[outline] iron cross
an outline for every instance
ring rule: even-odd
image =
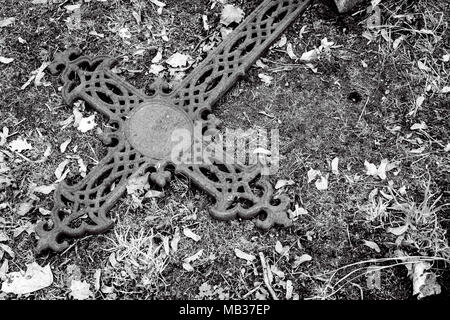
[[[215,219],[228,220],[238,218],[255,220],[255,225],[266,230],[275,225],[288,226],[292,223],[288,216],[289,197],[282,195],[274,199],[273,188],[266,176],[261,175],[261,164],[246,166],[238,163],[232,164],[214,159],[208,163],[174,162],[171,152],[174,146],[171,137],[175,128],[193,134],[194,123],[202,123],[202,131],[217,132],[219,123],[212,113],[211,108],[218,100],[278,37],[308,6],[312,0],[264,0],[219,46],[215,48],[199,66],[171,90],[160,80],[152,84],[152,95],[147,95],[123,80],[111,71],[114,60],[106,56],[92,58],[83,56],[76,50],[69,50],[55,55],[54,60],[48,69],[54,74],[60,73],[63,84],[62,95],[64,102],[70,105],[77,100],[83,100],[97,111],[106,116],[112,128],[102,136],[102,140],[108,147],[108,153],[85,178],[75,185],[60,184],[55,192],[51,220],[38,224],[36,231],[39,238],[37,248],[38,254],[49,249],[60,253],[69,246],[68,239],[105,232],[113,226],[113,222],[106,214],[124,193],[129,179],[148,172],[150,182],[162,188],[171,180],[172,173],[169,168],[174,168],[174,173],[186,176],[216,201],[210,212]],[[189,148],[196,142],[191,140]]]

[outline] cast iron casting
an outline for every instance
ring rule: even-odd
[[[130,178],[149,173],[150,182],[162,188],[171,180],[171,167],[175,173],[184,175],[216,200],[209,213],[215,218],[225,220],[238,218],[249,219],[255,218],[255,225],[266,230],[274,225],[288,226],[292,223],[287,214],[289,197],[282,195],[274,199],[272,186],[265,175],[261,175],[261,163],[249,166],[229,163],[213,158],[210,163],[192,164],[188,163],[174,164],[171,157],[171,150],[174,146],[171,137],[176,127],[192,134],[195,122],[201,121],[204,131],[217,132],[219,123],[210,110],[217,101],[274,41],[307,7],[312,0],[265,0],[192,72],[177,86],[169,90],[168,85],[160,80],[153,82],[151,95],[144,94],[111,71],[114,60],[106,56],[93,58],[82,56],[76,49],[57,54],[48,69],[54,74],[60,73],[63,84],[62,95],[65,102],[71,104],[78,100],[83,100],[90,106],[107,117],[111,128],[100,137],[108,147],[108,153],[85,178],[73,186],[62,182],[56,190],[51,222],[41,222],[36,229],[39,238],[37,249],[39,253],[48,249],[59,252],[70,246],[67,239],[105,232],[113,226],[113,222],[106,214],[123,194]]]

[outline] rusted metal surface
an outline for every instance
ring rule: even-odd
[[[211,113],[212,106],[277,38],[309,5],[310,0],[266,0],[256,9],[192,72],[171,92],[160,80],[153,84],[153,94],[149,96],[129,84],[111,71],[114,60],[105,56],[89,58],[72,49],[57,55],[49,67],[52,74],[60,73],[63,84],[62,95],[67,105],[81,99],[95,109],[108,117],[111,129],[100,138],[109,148],[107,154],[91,172],[80,182],[71,186],[61,183],[56,191],[51,221],[39,224],[36,231],[39,237],[37,252],[46,250],[61,251],[69,246],[68,239],[85,235],[102,233],[112,227],[114,223],[106,214],[124,193],[129,179],[148,172],[150,183],[164,188],[170,181],[172,173],[168,168],[172,167],[175,174],[185,175],[216,200],[210,212],[214,218],[225,220],[238,218],[254,219],[257,226],[267,229],[275,225],[289,226],[291,222],[287,213],[289,199],[285,195],[274,198],[272,185],[261,173],[261,165],[244,166],[212,159],[207,163],[174,163],[170,153],[173,147],[171,137],[175,128],[192,132],[195,121],[203,121],[205,128],[212,132],[217,131],[218,121]]]

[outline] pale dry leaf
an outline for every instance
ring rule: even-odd
[[[274,44],[274,47],[280,48],[284,47],[287,43],[287,39],[286,35],[283,34],[280,38],[280,40]]]
[[[287,43],[286,50],[287,53],[289,57],[293,60],[297,60],[298,58],[295,54],[293,50],[293,47],[291,43]]]
[[[140,176],[136,176],[129,179],[126,186],[127,194],[130,195],[136,194],[140,191],[147,190],[150,186],[148,181],[149,173],[145,173],[147,174]]]
[[[79,109],[75,107],[73,109],[73,125],[74,127],[78,127],[80,123],[81,119],[83,119],[83,115]]]
[[[389,227],[387,228],[387,232],[391,233],[397,236],[399,236],[405,233],[408,229],[408,225],[407,224],[402,226],[396,227]]]
[[[25,231],[29,235],[31,235],[34,231],[35,233],[35,225],[29,221],[26,222],[26,223],[18,227],[13,230],[13,237],[16,238]]]
[[[51,215],[51,211],[44,208],[40,208],[42,207],[38,208],[38,211],[43,215]]]
[[[167,59],[166,63],[172,67],[174,68],[185,67],[187,64],[189,62],[187,61],[192,59],[189,55],[181,54],[177,52],[176,52]]]
[[[293,289],[293,284],[291,280],[287,280],[286,283],[286,294],[285,296],[287,300],[288,300],[292,299]]]
[[[8,278],[6,277],[9,267],[9,260],[5,259],[4,260],[0,267],[0,280],[2,281],[4,281]]]
[[[18,205],[16,211],[16,212],[18,215],[23,216],[27,214],[33,207],[33,205],[32,201],[28,201],[30,202],[23,202],[19,204]]]
[[[191,264],[187,262],[183,262],[182,266],[183,268],[184,269],[189,272],[195,271],[194,270],[194,269]]]
[[[446,152],[450,152],[450,143],[449,143],[444,147],[444,151]]]
[[[293,268],[297,268],[300,265],[304,263],[312,260],[312,257],[310,255],[306,254],[302,254],[301,256],[295,256],[295,259],[293,264]]]
[[[26,139],[19,138],[12,141],[8,144],[9,149],[10,149],[13,151],[21,152],[25,150],[30,150],[32,149],[32,145],[27,142]]]
[[[308,183],[312,182],[312,181],[317,178],[316,177],[321,175],[321,172],[319,170],[315,170],[311,168],[312,169],[308,170],[307,174],[308,178]]]
[[[7,64],[12,63],[10,62],[14,61],[14,58],[9,58],[1,56],[0,57],[0,63]]]
[[[234,248],[235,254],[238,258],[243,259],[249,262],[251,262],[256,259],[256,256],[244,252],[239,249],[235,248],[235,250]]]
[[[204,250],[202,249],[200,250],[196,253],[193,255],[188,257],[183,260],[185,263],[189,263],[194,261],[200,258],[201,255],[203,254]]]
[[[56,185],[54,184],[49,184],[51,185],[47,185],[37,186],[32,189],[32,192],[41,193],[47,195],[49,194],[56,189]]]
[[[372,241],[367,240],[363,240],[364,245],[372,249],[378,253],[382,252],[381,251],[377,243],[376,243]]]
[[[40,290],[49,286],[53,283],[53,275],[49,264],[44,267],[39,266],[36,262],[27,265],[27,269],[26,272],[16,271],[17,272],[12,272],[6,275],[6,280],[2,284],[2,291],[6,293],[23,294],[31,293]]]
[[[275,251],[280,254],[282,254],[284,250],[283,246],[280,241],[277,240],[275,246]]]
[[[417,299],[421,299],[427,296],[436,295],[441,293],[441,286],[436,282],[437,276],[432,272],[425,272],[431,268],[431,263],[427,262],[420,261],[422,262],[413,263],[411,273],[409,274],[412,278],[413,284],[413,295],[417,295]]]
[[[91,114],[93,115],[87,117],[83,117],[80,121],[78,126],[77,129],[82,132],[85,133],[88,131],[92,130],[96,126],[95,119],[95,114]]]
[[[328,189],[328,180],[329,174],[324,175],[326,176],[320,176],[320,178],[315,181],[315,185],[318,190],[323,191]]]
[[[267,69],[269,67],[260,60],[262,59],[258,59],[255,64],[256,66],[263,69]]]
[[[17,18],[11,17],[7,18],[6,18],[0,21],[0,28],[8,26],[14,23],[16,19]]]
[[[162,50],[158,50],[156,54],[152,59],[151,62],[154,64],[158,64],[162,59]]]
[[[89,298],[94,296],[93,292],[90,289],[90,284],[85,281],[82,281],[73,279],[71,282],[70,289],[70,296],[71,296],[76,300],[84,300],[89,299]]]
[[[94,275],[94,287],[95,291],[98,291],[100,289],[101,279],[101,274],[102,270],[100,269],[96,269]]]
[[[60,163],[57,167],[54,173],[57,179],[60,179],[63,175],[63,173],[66,167],[70,161],[67,159],[66,159]]]
[[[426,130],[428,127],[424,121],[419,122],[421,123],[416,123],[411,126],[410,129],[413,130]]]
[[[301,61],[305,62],[309,62],[316,61],[318,58],[318,51],[315,49],[308,51],[303,53],[300,58]]]
[[[152,64],[150,67],[149,72],[155,75],[160,75],[158,74],[166,69],[164,66],[157,64]]]
[[[62,143],[61,142],[60,148],[60,152],[63,153],[65,152],[68,146],[72,140],[73,139],[69,138],[66,140]]]
[[[178,227],[176,227],[173,238],[172,239],[170,243],[171,248],[174,253],[178,250],[178,246],[179,242],[181,239],[180,232]]]
[[[2,242],[9,241],[9,237],[7,235],[4,231],[0,231],[0,242]]]
[[[441,93],[445,94],[450,93],[450,86],[445,86],[441,89]]]
[[[428,72],[432,70],[424,63],[419,60],[418,62],[417,60],[418,67],[420,70]]]
[[[339,175],[339,171],[338,167],[339,163],[339,159],[340,158],[336,157],[331,161],[331,170],[334,175]]]
[[[295,184],[296,183],[292,180],[285,180],[281,179],[277,181],[275,185],[275,189],[277,190],[286,186],[290,186]]]
[[[197,242],[201,240],[201,236],[200,236],[196,234],[189,228],[185,227],[184,229],[183,227],[183,234],[187,237]]]
[[[396,39],[394,41],[392,46],[395,51],[398,48],[405,38],[405,36],[401,35],[403,36],[400,36]]]
[[[15,254],[13,250],[8,245],[1,243],[0,244],[0,260],[2,259],[3,253],[4,252],[5,252],[9,255],[11,259],[13,259],[15,258]]]
[[[258,77],[262,80],[265,85],[269,86],[271,83],[273,79],[273,77],[262,73],[261,73],[257,75],[259,76]]]
[[[243,20],[244,16],[244,11],[238,7],[235,6],[230,4],[228,4],[223,7],[223,9],[221,13],[220,23],[226,26],[227,26],[233,23],[239,23]]]
[[[366,284],[368,289],[371,290],[376,289],[380,290],[381,288],[381,276],[380,267],[376,266],[369,266],[366,271]]]
[[[78,168],[80,175],[80,176],[84,178],[87,174],[87,168],[82,158],[78,158],[77,160]]]
[[[221,38],[224,39],[228,36],[228,35],[232,33],[233,29],[229,28],[222,27],[220,28]]]
[[[202,15],[202,19],[203,25],[204,30],[208,31],[210,27],[209,27],[208,23],[208,19],[207,15]]]
[[[425,98],[422,94],[421,96],[417,97],[415,103],[416,108],[420,108],[423,104],[425,100]]]

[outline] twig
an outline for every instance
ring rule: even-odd
[[[265,260],[264,254],[261,252],[259,252],[259,255],[261,263],[263,270],[263,274],[264,282],[274,301],[275,300],[279,300],[270,284],[269,277],[269,268]]]

